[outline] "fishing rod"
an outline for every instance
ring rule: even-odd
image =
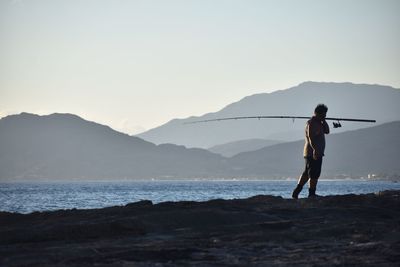
[[[233,120],[248,119],[292,119],[293,121],[296,119],[311,119],[311,117],[299,116],[242,116],[240,117],[232,117],[220,118],[204,120],[193,121],[189,122],[185,122],[184,124],[190,124],[201,123],[217,121]],[[335,121],[333,123],[333,127],[336,128],[342,127],[340,121],[364,122],[376,123],[376,120],[364,119],[339,118],[335,118],[327,117],[329,118],[325,118],[325,120]]]

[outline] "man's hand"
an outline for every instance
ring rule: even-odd
[[[329,126],[327,122],[326,123],[325,118],[322,122],[322,124],[324,131],[325,134],[329,134],[330,132]]]

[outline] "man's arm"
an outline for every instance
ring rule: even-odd
[[[323,124],[324,132],[325,134],[329,134],[330,133],[330,129],[328,124],[324,119]]]

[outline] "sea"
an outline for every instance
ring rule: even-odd
[[[284,198],[290,198],[297,180],[200,180],[157,180],[108,182],[110,181],[74,182],[43,182],[33,183],[29,182],[7,183],[0,183],[0,211],[23,213],[39,212],[63,209],[89,209],[123,205],[143,200],[149,200],[155,203],[170,201],[205,201],[213,199],[240,199],[258,195],[267,195],[280,196]],[[385,190],[400,190],[400,183],[388,181],[352,180],[326,180],[320,179],[318,186],[317,194],[324,196],[329,195],[356,194],[374,193]],[[306,185],[299,197],[307,197],[308,190]]]

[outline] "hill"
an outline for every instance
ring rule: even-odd
[[[164,143],[171,143],[184,145],[188,147],[197,147],[206,148],[234,141],[258,138],[288,141],[294,141],[302,138],[304,124],[304,120],[298,120],[293,123],[289,120],[245,120],[189,124],[182,124],[191,121],[237,116],[276,115],[311,116],[315,106],[319,103],[325,103],[329,108],[328,117],[341,117],[375,119],[380,123],[400,120],[400,90],[388,86],[345,83],[334,83],[306,82],[297,86],[284,90],[247,96],[239,101],[231,104],[217,112],[209,113],[199,117],[192,117],[185,119],[175,119],[161,126],[138,135],[144,139],[157,144]],[[346,122],[343,128],[334,131],[339,132],[367,127],[364,123]]]
[[[231,157],[242,152],[247,152],[257,150],[262,148],[268,146],[274,145],[283,142],[281,141],[274,140],[256,139],[250,139],[246,140],[243,140],[231,142],[224,144],[218,145],[208,148],[209,151],[222,155],[226,157]]]
[[[330,177],[340,175],[340,174],[352,176],[365,176],[369,174],[400,174],[400,158],[399,154],[400,148],[400,121],[397,121],[373,127],[345,132],[326,136],[326,151],[323,166],[323,175]],[[230,163],[232,167],[232,174],[251,176],[259,176],[263,177],[267,174],[271,176],[299,176],[304,168],[304,160],[302,156],[304,141],[297,141],[274,145],[256,151],[241,153],[231,158]]]
[[[277,144],[254,151],[241,153],[229,158],[198,148],[188,148],[171,144],[156,145],[139,138],[120,133],[106,126],[84,120],[77,116],[69,114],[54,114],[45,116],[24,113],[10,116],[0,120],[0,181],[37,180],[45,179],[50,180],[128,179],[173,178],[216,178],[249,177],[267,178],[282,177],[297,177],[302,170],[304,164],[302,156],[303,140]],[[400,160],[399,156],[400,146],[400,121],[368,128],[328,135],[327,140],[326,157],[324,158],[323,175],[330,177],[339,175],[362,176],[369,174],[400,174]]]
[[[0,180],[37,179],[131,179],[157,177],[181,177],[206,176],[210,173],[216,174],[223,168],[225,159],[221,156],[202,149],[188,149],[184,147],[171,144],[156,145],[138,138],[123,134],[103,125],[84,120],[77,116],[69,114],[54,114],[45,116],[24,113],[10,116],[0,119]]]

